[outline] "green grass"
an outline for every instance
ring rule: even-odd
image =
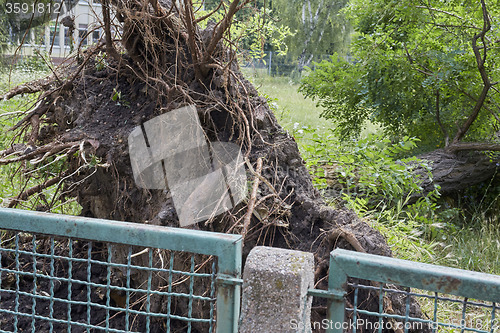
[[[288,77],[280,76],[272,77],[266,74],[266,69],[259,69],[243,68],[242,71],[246,78],[252,82],[262,96],[267,98],[279,121],[281,126],[290,132],[300,131],[303,127],[322,135],[328,135],[335,126],[333,122],[320,116],[323,111],[322,107],[316,105],[316,102],[308,98],[298,91],[300,84]],[[370,134],[376,133],[381,129],[376,125],[367,121],[362,132],[361,137],[366,137]]]
[[[445,297],[456,300],[458,302],[453,302],[440,300],[436,303],[438,308],[437,315],[437,321],[441,323],[448,323],[460,327],[463,319],[463,298],[446,294],[447,295],[440,294],[441,297]],[[463,322],[467,327],[474,328],[489,332],[496,332],[496,330],[492,330],[491,323],[491,310],[483,307],[472,305],[470,303],[467,306],[467,311]],[[411,290],[414,292],[431,296],[430,298],[419,297],[418,300],[422,311],[428,319],[433,320],[434,315],[435,301],[433,298],[434,293],[423,290]],[[438,332],[457,333],[464,332],[459,328],[455,328],[439,326]],[[479,300],[468,299],[469,302],[473,301],[479,303],[483,303]],[[498,320],[494,320],[494,327],[498,327]]]
[[[258,90],[260,94],[268,98],[270,105],[275,111],[275,115],[278,119],[283,127],[290,131],[305,126],[316,129],[323,132],[332,127],[332,123],[320,118],[322,109],[316,106],[315,102],[305,98],[302,94],[298,92],[299,84],[287,77],[271,77],[266,74],[263,74],[262,70],[250,69],[243,69],[246,78],[250,80]]]
[[[0,137],[0,150],[4,150],[10,146],[14,134],[8,130],[20,120],[24,111],[34,102],[34,98],[28,97],[17,96],[7,101],[0,100],[0,130],[2,134]],[[19,182],[14,177],[14,173],[19,166],[15,165],[5,165],[0,167],[0,184],[0,205],[4,205],[6,200],[15,195],[15,193],[21,189]],[[14,71],[4,70],[0,75],[0,94],[4,93],[14,86],[28,81],[35,77],[27,71]]]
[[[497,220],[496,222],[487,222],[483,225],[479,227],[465,227],[457,232],[451,239],[449,243],[453,245],[449,252],[452,263],[457,267],[464,269],[500,275],[500,225]]]
[[[447,242],[447,246],[442,255],[446,254],[443,259],[444,265],[469,270],[492,274],[500,275],[500,225],[496,219],[494,220],[483,219],[481,225],[463,227],[454,233]],[[468,326],[488,331],[491,331],[491,310],[486,308],[468,305],[467,310],[467,314],[465,320]],[[438,321],[451,323],[459,326],[462,319],[463,304],[440,301],[438,305]],[[432,318],[434,310],[434,300],[431,298],[423,298],[419,300],[422,311]],[[451,328],[440,328],[440,332],[450,332],[457,333],[462,331],[459,329]],[[458,297],[447,295],[445,296],[455,299],[459,299]],[[432,296],[433,293],[422,291],[417,292],[426,293]],[[498,327],[498,320],[495,325]],[[469,301],[475,301],[470,298]]]

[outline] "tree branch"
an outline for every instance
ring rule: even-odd
[[[223,35],[230,26],[232,21],[233,17],[236,13],[242,6],[238,6],[241,0],[233,0],[230,5],[227,13],[221,21],[214,31],[211,41],[207,47],[202,60],[202,66],[204,66],[202,69],[204,76],[208,72],[208,68],[203,65],[210,63],[210,59],[214,52],[219,41],[222,39]],[[244,5],[254,0],[246,0],[242,3]]]
[[[224,1],[220,1],[219,4],[214,10],[207,14],[199,18],[194,21],[196,24],[203,21],[211,16],[217,11],[219,10],[223,2]]]
[[[434,22],[433,22],[429,24],[442,28],[449,28],[468,29],[481,30],[481,28],[475,26],[461,25],[445,24],[441,24]]]
[[[109,4],[109,0],[103,0],[102,3],[102,9],[104,24],[105,38],[106,48],[106,52],[111,56],[116,59],[118,58],[118,54],[113,44],[111,30],[110,26],[111,24],[110,11]]]
[[[452,143],[457,144],[462,139],[469,129],[470,127],[477,117],[484,103],[491,85],[489,78],[486,72],[485,65],[487,50],[484,39],[486,34],[491,28],[491,24],[486,6],[485,1],[481,0],[481,3],[483,15],[483,22],[484,22],[482,31],[474,36],[472,42],[472,47],[476,60],[477,66],[481,76],[484,86],[471,114],[467,120],[457,132]],[[484,52],[482,57],[480,51],[477,45],[478,38],[482,40],[484,47]]]
[[[495,111],[489,108],[487,105],[483,104],[483,107],[489,112],[493,115],[493,116],[499,123],[500,125],[500,119],[499,115],[497,115]],[[477,102],[477,99],[467,92],[461,89],[458,90],[475,102]],[[490,99],[489,102],[491,102],[497,106],[500,110],[500,107],[494,100]]]
[[[445,14],[456,18],[462,21],[464,21],[464,18],[453,13],[436,8],[435,8],[428,6],[416,6],[416,8],[422,9],[426,9],[430,11],[433,11]]]
[[[201,80],[202,78],[202,72],[200,68],[200,64],[199,59],[200,61],[201,56],[197,41],[198,40],[196,32],[193,23],[195,20],[194,15],[192,11],[192,0],[184,0],[185,10],[184,17],[188,33],[188,39],[187,41],[192,55],[195,72],[196,77]]]

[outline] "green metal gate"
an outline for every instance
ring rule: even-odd
[[[11,209],[0,209],[0,228],[1,232],[0,253],[0,332],[42,331],[57,332],[149,332],[154,325],[162,331],[195,331],[196,324],[202,324],[211,332],[237,332],[237,323],[239,315],[242,237],[238,235],[223,234],[184,229],[44,213]],[[164,286],[155,289],[151,282],[156,278],[164,279]],[[177,313],[175,307],[176,303],[187,305],[187,312]],[[161,297],[160,309],[152,309],[152,299]],[[188,271],[178,270],[176,263],[182,257],[184,267],[191,267]],[[198,306],[208,308],[208,313],[199,314],[192,310]],[[139,285],[134,285],[133,276],[144,276],[144,281]],[[118,261],[115,252],[124,249],[123,263]],[[114,271],[122,273],[122,278],[117,281],[113,281]],[[203,293],[197,293],[199,286],[206,286]],[[172,286],[182,287],[184,291],[175,290]]]
[[[242,236],[123,222],[51,214],[11,209],[0,209],[0,332],[155,332],[195,332],[204,326],[208,332],[237,332],[240,302],[242,247]],[[419,332],[418,325],[426,325],[422,332],[467,332],[492,333],[500,331],[500,277],[491,275],[337,249],[330,254],[329,290],[310,290],[309,296],[328,299],[328,315],[318,329],[328,332],[384,332],[391,325],[400,325],[395,332]],[[390,295],[395,295],[404,303],[405,313],[392,313],[384,300]],[[412,316],[412,299],[428,305],[427,316]],[[379,300],[374,309],[364,306],[368,296]],[[458,317],[443,316],[442,312],[451,307],[457,309]],[[360,320],[367,318],[371,327],[367,329],[367,322],[359,325]],[[120,259],[116,254],[118,250],[126,252]],[[159,277],[163,284],[153,284]],[[155,299],[161,299],[163,303],[158,305]],[[121,279],[113,279],[121,272]]]
[[[339,249],[335,249],[330,256],[329,291],[311,290],[310,295],[329,299],[327,319],[321,327],[331,333],[354,332],[386,332],[388,328],[396,332],[468,332],[489,333],[500,332],[500,276],[493,275],[409,261]],[[384,301],[391,293],[404,302],[405,314],[393,313]],[[410,310],[412,299],[428,306],[427,316],[419,317],[412,316]],[[369,298],[375,296],[379,304],[373,309],[367,310],[364,302]],[[455,315],[442,312],[454,309]],[[348,296],[346,290],[350,290]]]

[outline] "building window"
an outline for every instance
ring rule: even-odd
[[[88,25],[86,24],[79,24],[79,29],[78,27],[79,35],[79,39],[81,46],[86,46],[87,44],[87,37],[86,39]]]
[[[92,33],[92,37],[93,43],[95,43],[99,42],[99,41],[101,37],[101,29],[95,29]]]
[[[55,25],[55,23],[51,22],[50,27],[50,34],[49,45],[53,45],[55,47],[60,47],[60,40],[58,26]]]

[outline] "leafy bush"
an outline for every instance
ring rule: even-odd
[[[46,61],[42,58],[42,56],[49,61],[51,59],[50,55],[46,54],[45,55],[39,56],[27,56],[23,57],[21,61],[19,61],[16,65],[16,69],[21,71],[36,72],[46,72],[50,69],[49,68]]]
[[[447,237],[447,232],[454,228],[450,222],[457,213],[451,208],[447,209],[438,204],[439,194],[438,189],[426,195],[421,196],[416,202],[410,203],[411,195],[421,194],[422,190],[418,176],[413,171],[418,167],[430,170],[428,165],[415,157],[407,157],[416,146],[418,139],[406,137],[395,143],[376,135],[371,135],[364,139],[341,143],[333,134],[323,138],[310,128],[296,126],[291,133],[297,138],[308,167],[313,175],[316,186],[328,197],[341,197],[343,201],[334,204],[347,206],[355,211],[360,217],[364,218],[387,237],[388,242],[400,258],[416,258],[428,262],[435,260],[435,250],[442,247],[442,243]]]
[[[421,192],[420,181],[412,171],[418,166],[429,170],[428,164],[413,157],[404,157],[415,147],[418,139],[406,137],[401,141],[394,144],[378,135],[369,135],[368,138],[341,143],[333,134],[323,138],[314,131],[303,127],[300,131],[296,131],[294,136],[299,136],[303,133],[307,133],[310,137],[304,136],[306,143],[300,144],[309,168],[316,177],[315,181],[320,188],[333,187],[344,197],[364,197],[366,208],[373,209],[381,205],[391,205],[400,200],[402,197]]]

